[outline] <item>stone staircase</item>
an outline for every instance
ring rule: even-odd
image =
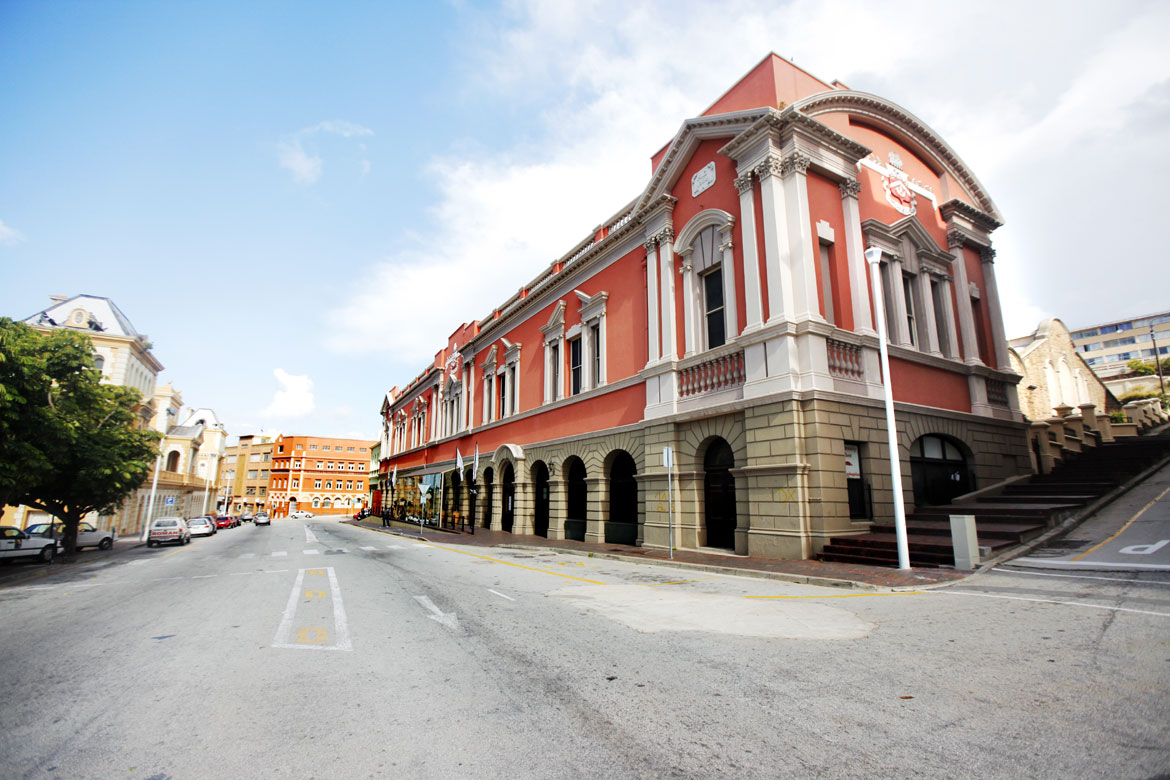
[[[954,556],[950,532],[949,515],[975,515],[979,545],[990,550],[989,557],[1034,538],[1098,498],[1116,489],[1129,479],[1170,455],[1170,433],[1164,432],[1157,436],[1133,437],[1088,449],[1073,460],[1060,464],[1049,473],[1008,485],[997,495],[982,496],[972,502],[919,508],[907,517],[908,547],[911,567],[954,566]],[[889,566],[898,566],[895,528],[892,520],[875,523],[864,535],[831,538],[820,556],[823,561]]]

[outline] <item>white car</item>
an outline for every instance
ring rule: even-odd
[[[60,543],[56,540],[30,536],[20,529],[12,526],[0,526],[0,558],[27,557],[36,556],[45,562],[51,562],[60,549]]]
[[[291,518],[312,518],[316,516],[312,513],[304,510],[296,510],[291,512],[289,516]]]
[[[253,521],[256,526],[263,525],[267,526],[271,524],[271,517],[265,512],[260,512],[254,515]]]
[[[200,516],[201,517],[190,518],[187,522],[191,537],[200,536],[210,536],[216,533],[215,525],[214,521],[210,520],[209,518]]]
[[[181,546],[189,543],[191,539],[190,531],[184,518],[178,517],[161,517],[152,521],[148,536],[147,546],[151,547],[168,543],[175,543]]]
[[[78,526],[76,548],[79,550],[85,547],[97,547],[106,551],[112,547],[115,537],[114,532],[110,530],[99,530],[89,522],[81,521]],[[46,538],[50,535],[50,523],[37,523],[24,529],[26,534],[37,537]],[[64,525],[60,522],[53,522],[53,533],[59,541],[63,536]]]

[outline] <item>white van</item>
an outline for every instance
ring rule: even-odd
[[[174,543],[181,546],[190,542],[191,538],[189,528],[184,518],[178,517],[160,517],[152,521],[148,535],[147,546],[152,547],[167,543]]]

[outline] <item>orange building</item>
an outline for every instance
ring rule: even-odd
[[[863,251],[878,247],[905,494],[919,504],[936,503],[1030,469],[997,295],[991,234],[1002,222],[999,211],[969,167],[925,122],[887,99],[821,80],[771,54],[698,117],[686,120],[668,144],[652,156],[649,180],[641,192],[513,296],[479,319],[459,327],[424,372],[382,401],[382,505],[402,514],[436,515],[521,534],[646,545],[722,549],[755,556],[806,558],[816,555],[831,536],[858,535],[893,513],[873,286]]]
[[[271,467],[267,491],[268,495],[267,508],[272,517],[286,517],[291,512],[300,509],[319,515],[347,515],[365,507],[369,494],[367,489],[370,449],[376,442],[363,440],[301,436],[278,436],[272,444]]]

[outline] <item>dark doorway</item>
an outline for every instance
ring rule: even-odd
[[[534,515],[533,519],[535,535],[548,538],[550,501],[549,473],[545,464],[538,461],[534,466],[532,472],[532,481],[534,500]]]
[[[482,528],[490,528],[491,526],[493,507],[493,495],[494,487],[493,482],[494,474],[493,469],[489,467],[485,470],[483,478],[484,492],[484,505],[482,523]]]
[[[502,530],[511,533],[513,529],[515,508],[514,504],[515,494],[515,485],[514,468],[510,462],[504,468],[502,478]]]
[[[565,538],[584,542],[587,522],[587,500],[586,469],[583,462],[578,458],[571,458],[567,464],[567,499],[565,529]]]
[[[473,533],[476,523],[477,501],[480,487],[474,480],[474,473],[468,481],[468,499],[469,505],[466,520],[467,525]]]
[[[949,504],[955,497],[973,491],[973,482],[964,453],[957,441],[938,435],[924,435],[911,444],[910,458],[915,504],[920,506]]]
[[[725,440],[718,439],[709,446],[704,459],[705,476],[704,481],[704,520],[706,532],[706,546],[725,549],[734,549],[735,544],[736,512],[736,498],[734,478],[729,471],[734,467],[734,458],[731,448]]]
[[[618,451],[610,468],[609,481],[609,515],[605,529],[605,543],[632,545],[637,543],[638,501],[635,461],[626,451]]]
[[[447,502],[446,510],[444,514],[444,526],[450,528],[456,527],[459,523],[461,519],[461,481],[459,473],[456,471],[451,473],[451,477],[448,483],[446,494]]]

